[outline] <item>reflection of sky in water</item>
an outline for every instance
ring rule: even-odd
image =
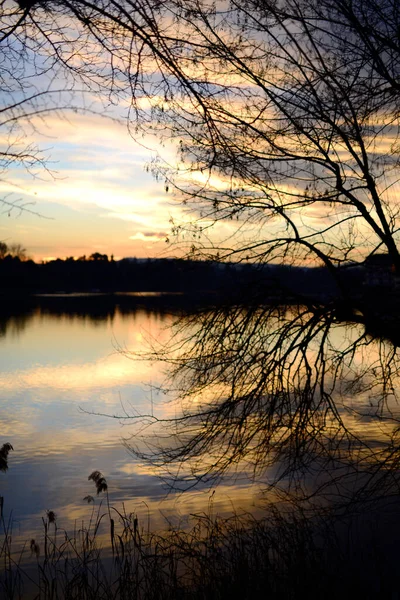
[[[207,505],[209,492],[200,490],[181,496],[166,495],[166,490],[146,466],[137,462],[121,443],[121,438],[129,435],[129,426],[122,426],[121,421],[87,413],[122,414],[124,408],[129,412],[149,412],[153,403],[155,412],[161,415],[163,398],[153,391],[151,399],[148,384],[155,384],[162,379],[157,366],[144,362],[134,362],[116,350],[119,345],[135,352],[143,349],[143,337],[149,335],[160,340],[167,336],[172,317],[162,317],[143,311],[123,315],[117,310],[113,316],[95,320],[82,316],[41,314],[40,310],[29,316],[15,317],[7,322],[4,336],[0,338],[0,395],[1,443],[10,442],[15,449],[9,456],[9,471],[0,474],[0,495],[4,496],[6,515],[12,508],[15,533],[25,540],[40,528],[40,518],[48,508],[57,512],[60,527],[70,527],[74,519],[89,518],[90,509],[82,500],[88,494],[95,495],[94,485],[86,478],[95,469],[102,470],[109,484],[111,502],[125,502],[128,508],[146,514],[148,504],[154,524],[161,524],[164,515],[183,515],[204,510]],[[250,507],[252,495],[246,487],[225,485],[218,490],[215,506],[230,510],[233,505]]]

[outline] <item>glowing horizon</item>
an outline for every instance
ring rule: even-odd
[[[32,141],[46,150],[50,172],[40,171],[30,176],[20,168],[14,168],[7,179],[0,180],[0,191],[5,200],[18,201],[29,210],[11,209],[4,203],[0,221],[0,240],[9,243],[21,243],[27,250],[27,255],[37,261],[73,256],[75,258],[97,252],[113,255],[115,259],[134,256],[140,258],[176,255],[177,250],[164,242],[170,233],[170,219],[180,215],[180,207],[165,190],[163,183],[155,180],[145,167],[157,153],[146,149],[133,141],[123,124],[96,116],[75,115],[68,120],[51,116],[45,119],[45,125]]]

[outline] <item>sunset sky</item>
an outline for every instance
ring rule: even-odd
[[[66,71],[53,62],[52,46],[44,50],[39,43],[37,52],[24,62],[10,53],[8,68],[3,65],[3,72],[11,75],[0,92],[0,148],[3,152],[0,173],[0,241],[22,244],[34,260],[87,256],[95,252],[105,253],[116,258],[179,256],[185,252],[171,235],[171,222],[180,223],[188,217],[187,210],[161,180],[156,181],[148,167],[159,153],[173,169],[177,167],[180,131],[176,132],[175,142],[167,142],[162,146],[155,137],[140,137],[135,142],[128,132],[127,117],[131,103],[131,91],[126,81],[112,84],[113,98],[108,87],[85,85],[74,80],[74,70]],[[303,235],[317,235],[323,227],[323,242],[343,247],[349,240],[353,259],[360,260],[380,242],[364,219],[342,221],[342,204],[331,207],[317,201],[292,209],[290,200],[308,188],[307,182],[323,184],[324,178],[333,186],[328,170],[314,174],[314,164],[300,162],[294,176],[288,166],[286,180],[275,166],[258,188],[250,169],[244,184],[237,168],[233,179],[234,195],[239,188],[245,193],[241,202],[246,211],[234,210],[223,217],[216,227],[208,212],[202,221],[203,230],[214,237],[204,245],[225,247],[226,253],[247,247],[287,235],[287,221],[274,209],[264,212],[270,197],[274,206],[285,205],[292,220]],[[196,61],[195,74],[200,81],[211,76],[230,93],[220,103],[219,110],[226,114],[232,140],[236,134],[235,112],[257,115],[261,105],[257,143],[270,135],[269,122],[276,116],[273,107],[265,111],[264,91],[247,86],[243,73],[234,72],[219,74],[218,65],[204,64],[202,74]],[[152,109],[158,102],[175,123],[173,109],[191,116],[197,105],[192,99],[166,100],[155,85],[156,94],[150,85],[150,94],[135,99],[147,126],[158,127],[158,136],[166,135],[163,121],[154,120]],[[72,43],[76,70],[79,64],[76,45],[82,36],[81,57],[86,75],[91,73],[93,56],[98,59],[94,71],[99,74],[108,73],[108,55],[95,45],[86,47],[82,31],[71,29],[71,40],[67,37],[65,54]],[[21,152],[27,146],[41,148],[47,168],[35,168],[29,173],[10,159],[10,164],[3,166],[14,150],[12,143]],[[397,143],[397,128],[392,131],[379,123],[380,133],[366,141],[370,155],[390,154]],[[214,192],[223,196],[232,184],[229,163],[224,176],[213,173],[211,182],[198,170],[190,175],[200,186],[212,184],[213,191],[207,195],[212,209]],[[379,181],[383,202],[397,201],[400,187],[396,175],[388,167]],[[347,175],[353,173],[346,145],[339,140],[334,150],[335,159]],[[248,147],[247,137],[240,141],[245,156],[251,156],[263,175],[262,149]],[[145,71],[149,81],[157,82],[158,66],[150,52]],[[14,102],[25,100],[29,111],[34,116],[25,124],[25,107],[14,117]],[[316,264],[315,254],[300,255],[301,264]],[[253,195],[261,198],[261,209],[245,203]],[[29,99],[38,92],[46,96],[36,104]],[[121,64],[128,68],[131,55],[129,50]],[[354,181],[358,184],[363,178],[356,167]],[[51,20],[51,15],[45,11],[40,18]],[[283,142],[290,150],[290,136]],[[69,20],[61,22],[67,32]],[[360,198],[368,205],[369,199],[363,197],[360,190]],[[188,153],[187,162],[197,162]],[[268,143],[263,153],[269,157]],[[302,144],[296,151],[302,156]],[[23,207],[10,209],[13,203]],[[201,190],[202,206],[206,204]],[[48,69],[47,59],[54,68]],[[232,208],[237,198],[232,196]],[[20,130],[14,131],[15,121]],[[166,244],[167,237],[174,243]]]
[[[177,162],[176,148],[171,141],[161,148],[156,139],[140,138],[143,144],[133,140],[128,131],[126,120],[117,121],[98,115],[67,112],[63,115],[52,114],[37,122],[33,122],[20,144],[33,143],[42,149],[49,171],[39,167],[30,174],[21,168],[12,167],[0,181],[1,198],[11,202],[18,201],[29,210],[9,209],[6,203],[0,210],[0,239],[8,244],[21,243],[27,250],[27,255],[37,261],[86,255],[98,252],[113,255],[116,260],[125,257],[154,257],[181,256],[185,251],[178,246],[171,235],[171,219],[180,222],[185,219],[184,207],[170,192],[166,192],[164,182],[156,180],[147,167],[159,152],[172,166]],[[214,228],[217,239],[228,239],[236,226],[234,221],[226,221]],[[400,188],[399,183],[393,183],[390,192],[396,196]],[[215,187],[225,186],[222,180],[212,181]],[[320,221],[321,215],[318,210],[313,216],[316,221]],[[167,236],[172,243],[166,243]]]
[[[26,211],[8,210],[5,205],[0,214],[0,239],[8,243],[19,242],[26,248],[30,257],[37,260],[59,257],[89,255],[93,252],[113,254],[116,259],[128,256],[147,257],[174,255],[178,249],[167,246],[165,239],[171,230],[170,217],[178,218],[181,210],[170,194],[166,193],[163,182],[155,180],[151,173],[146,171],[146,166],[158,150],[151,151],[134,142],[128,133],[126,125],[97,115],[69,114],[64,118],[53,115],[38,124],[38,131],[30,133],[30,140],[43,148],[51,174],[38,168],[33,177],[21,169],[12,169],[6,178],[0,180],[0,188],[3,198],[10,201],[21,200],[35,214]],[[163,150],[164,156],[174,160],[174,152],[172,146]],[[146,140],[153,148],[157,145],[155,141]]]

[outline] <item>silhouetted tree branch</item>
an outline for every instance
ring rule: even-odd
[[[76,40],[65,37],[64,33],[68,27],[67,20],[59,24],[58,19],[65,12],[57,3],[39,0],[35,2],[0,2],[0,47],[1,51],[0,74],[1,90],[0,113],[0,182],[4,188],[0,200],[4,207],[4,212],[9,214],[23,211],[41,215],[34,208],[34,203],[19,196],[26,191],[21,178],[34,178],[44,174],[54,178],[55,174],[52,168],[48,149],[41,148],[36,141],[38,133],[42,133],[47,126],[47,118],[52,114],[60,119],[68,112],[84,112],[93,109],[85,100],[84,93],[89,90],[79,73],[61,58],[62,52],[68,52],[71,62],[79,51]],[[47,24],[52,32],[53,40],[46,33]],[[46,15],[47,23],[41,22],[40,14]],[[39,10],[39,21],[34,20]]]
[[[392,0],[349,3],[343,0],[262,2],[253,0],[228,5],[197,0],[188,2],[147,0],[111,2],[61,1],[32,3],[24,23],[30,34],[56,52],[56,59],[95,90],[101,90],[113,102],[130,99],[132,128],[149,128],[162,138],[174,137],[179,143],[182,161],[176,171],[157,163],[153,169],[179,191],[194,214],[193,252],[216,252],[216,243],[210,247],[206,233],[220,221],[237,220],[224,242],[220,234],[217,245],[221,255],[289,262],[315,261],[326,265],[337,278],[336,266],[350,260],[359,260],[380,248],[388,251],[398,271],[400,260],[396,244],[397,208],[389,193],[396,181],[398,121],[398,81],[397,13]],[[68,17],[82,29],[79,58],[71,52],[71,35],[58,24]],[[175,232],[183,231],[178,223]]]

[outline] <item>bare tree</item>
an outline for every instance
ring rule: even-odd
[[[398,16],[395,1],[352,3],[342,0],[268,2],[258,1],[218,3],[196,0],[187,2],[146,0],[121,2],[75,0],[54,2],[31,2],[23,14],[25,26],[40,48],[45,41],[57,54],[58,60],[96,89],[106,91],[114,102],[130,97],[132,127],[144,127],[165,138],[172,136],[179,142],[182,161],[176,171],[160,164],[153,167],[180,191],[195,215],[193,251],[217,252],[215,243],[209,248],[206,233],[219,221],[237,219],[236,236],[232,227],[226,240],[218,239],[220,255],[265,260],[324,263],[337,278],[336,266],[350,260],[360,260],[379,249],[389,252],[398,271],[400,263],[396,242],[397,205],[391,191],[396,185],[398,130],[398,92],[399,58],[397,41]],[[70,31],[58,25],[67,16],[79,23],[85,33],[80,44],[79,61],[72,60]]]
[[[3,258],[7,255],[8,249],[8,247],[6,243],[4,242],[0,242],[0,259],[5,259]]]
[[[26,248],[24,248],[22,244],[18,243],[14,243],[9,246],[8,250],[10,255],[17,258],[22,261],[27,259],[27,252]]]
[[[62,0],[21,4],[23,23],[38,45],[47,44],[57,52],[57,61],[116,102],[128,98],[131,135],[139,135],[141,129],[178,142],[179,156],[175,168],[156,160],[152,169],[187,207],[191,221],[172,225],[178,238],[189,231],[192,254],[276,264],[325,266],[339,288],[334,302],[327,306],[304,295],[297,303],[278,308],[267,303],[262,286],[212,313],[202,313],[179,325],[176,352],[169,356],[175,388],[183,402],[182,418],[173,421],[172,439],[152,456],[163,465],[189,463],[193,480],[225,472],[245,460],[258,471],[282,464],[277,476],[286,481],[295,473],[314,472],[316,462],[323,462],[325,476],[334,463],[336,473],[374,473],[374,486],[382,473],[397,473],[397,390],[398,358],[396,344],[371,338],[364,326],[372,307],[349,291],[345,274],[351,264],[383,251],[389,255],[395,274],[400,275],[400,257],[397,245],[399,212],[396,194],[398,179],[400,45],[398,36],[400,15],[396,0],[252,0],[221,2],[198,0],[129,0],[111,1]],[[58,26],[67,16],[84,31],[77,66],[70,56],[71,32]],[[360,433],[360,423],[371,420],[386,428],[377,442]],[[353,323],[345,340],[336,338],[344,317]],[[369,357],[366,370],[360,363],[360,356]]]

